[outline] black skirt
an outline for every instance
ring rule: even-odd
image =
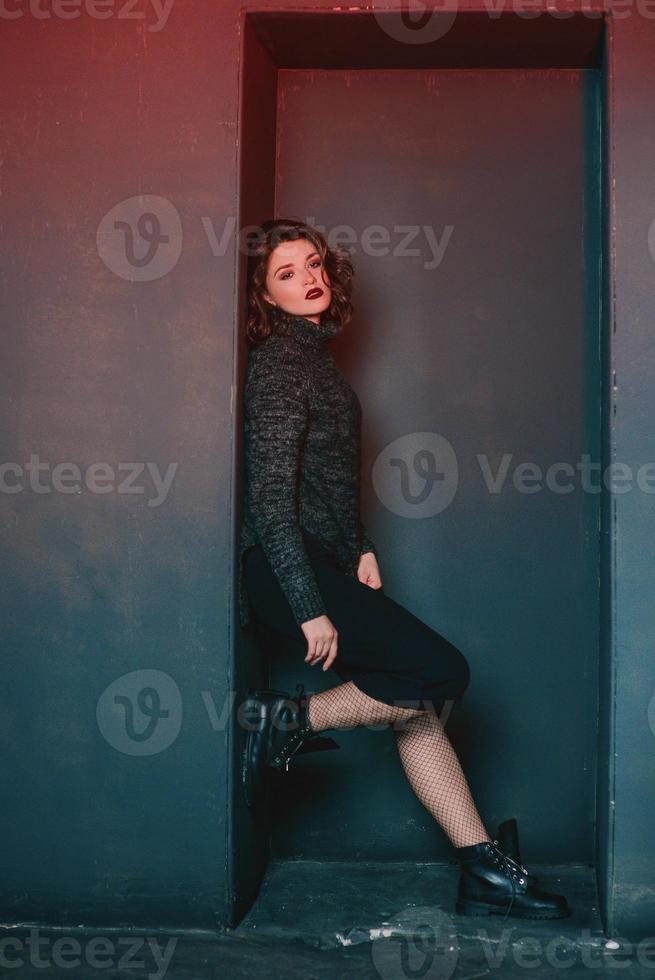
[[[463,654],[449,641],[380,589],[374,589],[340,569],[328,549],[316,538],[303,529],[303,539],[328,615],[338,632],[338,652],[330,669],[343,681],[351,681],[366,694],[381,702],[402,707],[416,707],[441,713],[446,704],[458,706],[470,681],[469,665]],[[262,625],[284,635],[303,661],[307,653],[307,641],[301,628],[295,621],[288,601],[260,545],[254,545],[244,555],[245,582],[254,615]]]

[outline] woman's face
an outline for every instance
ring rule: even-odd
[[[282,242],[274,249],[269,258],[263,295],[266,300],[292,314],[306,317],[314,322],[319,323],[321,313],[330,307],[332,295],[321,257],[312,242],[304,238]]]

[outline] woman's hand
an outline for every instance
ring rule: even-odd
[[[381,578],[379,568],[375,554],[372,552],[368,552],[361,555],[358,566],[357,574],[359,581],[375,589],[382,588]]]
[[[337,655],[338,632],[327,615],[322,615],[301,624],[301,628],[308,642],[308,652],[304,660],[313,666],[325,657],[325,662],[323,666],[324,671],[330,667]]]

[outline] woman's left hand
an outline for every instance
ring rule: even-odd
[[[357,573],[359,581],[374,589],[378,589],[382,588],[381,577],[376,557],[373,552],[368,552],[360,556]]]

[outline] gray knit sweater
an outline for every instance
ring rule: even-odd
[[[244,555],[249,546],[260,543],[288,601],[297,624],[327,613],[301,534],[301,527],[331,548],[342,571],[356,577],[360,554],[376,551],[359,517],[361,414],[360,400],[337,366],[326,344],[341,331],[340,323],[326,318],[319,323],[275,308],[273,334],[249,352],[244,393],[244,493],[239,551],[239,614],[242,628],[252,620],[243,571]]]

